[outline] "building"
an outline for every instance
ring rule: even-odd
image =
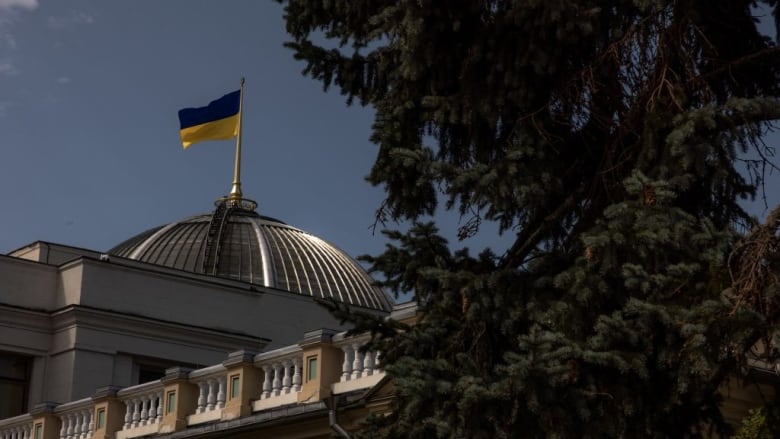
[[[297,403],[302,390],[310,393],[306,400],[318,408],[332,393],[330,387],[320,389],[320,382],[341,380],[344,355],[352,355],[345,382],[365,364],[364,385],[373,388],[383,374],[372,372],[377,358],[355,351],[358,342],[344,335],[345,327],[316,301],[331,300],[377,316],[389,316],[394,304],[355,260],[321,238],[256,212],[256,203],[237,194],[218,200],[213,213],[193,216],[140,233],[104,253],[38,241],[0,257],[0,439],[38,437],[89,438],[103,426],[104,437],[135,437],[159,432],[163,423],[163,405],[186,420],[177,417],[168,431],[196,429],[223,419]],[[238,386],[252,386],[227,380],[226,372],[235,365],[255,386],[238,392]],[[231,403],[226,391],[248,395],[234,414],[225,412]],[[164,399],[169,381],[178,383],[173,394],[181,406]],[[107,401],[102,416],[96,409],[100,394]],[[34,433],[33,418],[40,411],[41,431]],[[356,390],[357,372],[354,381],[340,386],[348,392]],[[116,425],[118,408],[123,422],[114,436]]]
[[[381,354],[363,349],[369,335],[351,335],[317,300],[332,300],[367,313],[411,323],[417,318],[415,304],[395,305],[352,258],[320,238],[275,219],[258,215],[255,203],[236,194],[218,201],[212,214],[197,215],[145,231],[103,253],[44,242],[33,243],[0,257],[0,439],[253,438],[312,438],[345,437],[370,415],[390,411],[394,388],[381,369]],[[745,385],[735,380],[722,389],[724,414],[734,423],[772,391],[768,386]],[[757,383],[774,382],[773,366],[755,363]]]

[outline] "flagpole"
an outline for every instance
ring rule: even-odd
[[[243,109],[243,101],[244,85],[245,79],[242,77],[240,81],[240,94],[239,113],[238,130],[236,144],[236,148],[234,170],[234,177],[231,191],[229,196],[229,200],[240,203],[242,199],[242,195],[240,179],[241,144],[242,123]]]

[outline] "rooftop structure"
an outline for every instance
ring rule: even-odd
[[[330,299],[350,305],[388,312],[392,306],[384,292],[356,261],[336,247],[316,236],[275,219],[258,215],[247,203],[235,205],[225,200],[219,200],[215,211],[211,214],[198,215],[147,230],[110,249],[108,254],[190,272],[232,279],[321,299]]]

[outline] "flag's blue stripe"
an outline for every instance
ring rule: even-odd
[[[238,113],[240,108],[240,89],[209,103],[208,106],[197,108],[186,108],[179,111],[180,127],[182,129],[226,118],[234,115]]]

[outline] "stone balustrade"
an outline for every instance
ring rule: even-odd
[[[59,432],[59,439],[87,439],[92,437],[94,430],[94,405],[91,397],[59,405],[54,411],[55,415],[60,419],[61,425]]]
[[[339,382],[333,383],[332,390],[334,394],[342,393],[362,388],[368,388],[379,382],[384,376],[384,372],[380,368],[380,353],[375,351],[367,351],[363,349],[370,337],[367,333],[357,336],[347,337],[345,331],[333,336],[333,345],[343,351],[343,358]]]
[[[220,419],[222,411],[225,405],[226,397],[226,368],[220,364],[189,372],[189,381],[198,386],[199,390],[195,413],[188,417],[188,425],[194,425]]]
[[[208,423],[229,421],[268,410],[298,405],[320,407],[322,401],[331,395],[371,388],[384,377],[378,352],[364,350],[369,335],[352,336],[327,330],[306,332],[301,343],[258,354],[242,351],[231,353],[223,363],[195,370],[180,368],[169,369],[163,379],[125,388],[108,387],[98,390],[93,397],[62,404],[46,404],[36,407],[31,413],[0,421],[0,439],[36,439],[35,430],[39,427],[47,432],[41,438],[78,439],[128,439],[167,434]]]
[[[162,418],[162,393],[163,387],[161,382],[158,380],[123,389],[117,392],[117,397],[125,406],[124,424],[121,431],[117,433],[117,439],[127,439],[157,433],[159,424]]]
[[[262,392],[259,400],[253,402],[253,410],[258,411],[272,407],[297,402],[297,394],[301,391],[302,377],[302,360],[303,356],[301,346],[294,345],[255,355],[254,362],[256,368],[262,369],[263,373]]]
[[[32,416],[27,414],[1,420],[0,421],[0,439],[32,439]]]

